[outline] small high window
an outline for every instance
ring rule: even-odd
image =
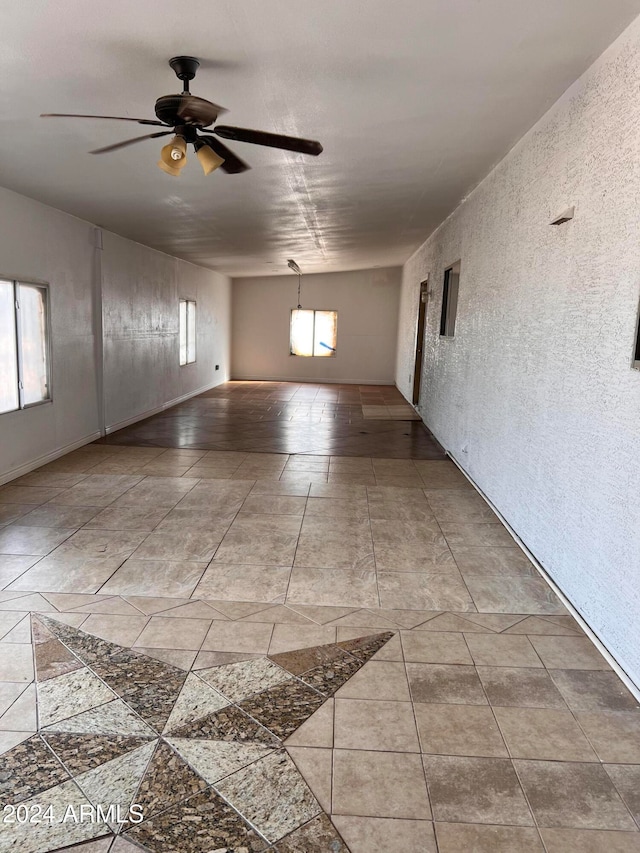
[[[460,263],[459,261],[446,270],[444,275],[443,298],[442,303],[440,329],[440,335],[446,337],[453,337],[455,333],[455,327],[457,310],[460,270]]]
[[[298,309],[291,310],[290,329],[290,354],[298,356],[319,357],[332,357],[336,356],[337,334],[337,311]]]
[[[51,400],[49,346],[48,286],[9,280],[0,280],[0,413],[22,409]]]
[[[180,366],[196,362],[196,301],[181,299],[179,305],[179,334]]]

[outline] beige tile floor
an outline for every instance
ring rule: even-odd
[[[626,852],[640,849],[640,707],[512,540],[490,509],[450,462],[253,454],[89,445],[0,489],[0,750],[6,751],[36,730],[29,612],[44,612],[87,632],[189,670],[390,630],[397,635],[289,739],[290,755],[354,853],[464,853],[468,851]]]

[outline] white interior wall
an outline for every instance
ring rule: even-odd
[[[0,482],[5,482],[100,435],[104,410],[107,428],[130,421],[226,380],[229,374],[230,336],[230,279],[104,231],[102,250],[95,247],[96,226],[14,193],[0,188],[0,277],[49,282],[50,299],[53,401],[30,409],[0,414]],[[180,368],[178,362],[178,295],[196,299],[198,306],[198,358],[196,364]],[[104,328],[104,379],[101,370],[102,346],[101,324]]]
[[[148,414],[228,379],[230,336],[230,280],[225,276],[177,259],[110,233],[104,233],[102,263],[105,384],[105,413],[107,432],[113,431]],[[197,335],[196,362],[190,365],[179,366],[179,329],[178,302],[181,297],[196,300]]]
[[[49,303],[52,340],[51,380],[53,401],[26,410],[0,414],[0,477],[22,469],[25,465],[60,450],[84,443],[99,436],[98,393],[94,351],[94,292],[95,282],[93,237],[95,229],[90,224],[4,189],[0,189],[0,276],[49,282]]]
[[[640,292],[640,24],[639,20],[595,63],[469,197],[420,248],[404,267],[398,343],[397,385],[410,400],[420,280],[430,277],[420,410],[427,425],[485,493],[631,677],[640,685],[640,421],[640,372],[630,368]],[[452,340],[438,337],[444,269],[458,259],[462,261],[456,333]],[[575,218],[563,226],[550,226],[550,220],[570,205],[575,205]]]
[[[232,378],[237,379],[267,379],[298,381],[393,384],[401,274],[400,267],[301,276],[302,307],[338,311],[336,356],[329,358],[298,357],[289,355],[289,333],[290,311],[297,306],[297,275],[233,279],[232,288]]]

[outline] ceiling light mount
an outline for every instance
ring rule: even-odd
[[[176,75],[184,84],[184,89],[183,93],[189,93],[189,81],[195,78],[196,73],[201,63],[197,58],[190,56],[178,56],[169,60],[169,64],[176,74]]]
[[[292,259],[288,259],[287,262],[288,267],[296,274],[298,275],[298,287],[297,289],[298,303],[297,307],[299,311],[302,307],[301,302],[301,279],[302,273],[296,261]]]

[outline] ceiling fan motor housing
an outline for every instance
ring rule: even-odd
[[[160,121],[171,126],[188,124],[198,127],[205,127],[211,124],[216,120],[219,108],[204,99],[188,94],[183,94],[166,95],[159,98],[155,105],[155,114]]]

